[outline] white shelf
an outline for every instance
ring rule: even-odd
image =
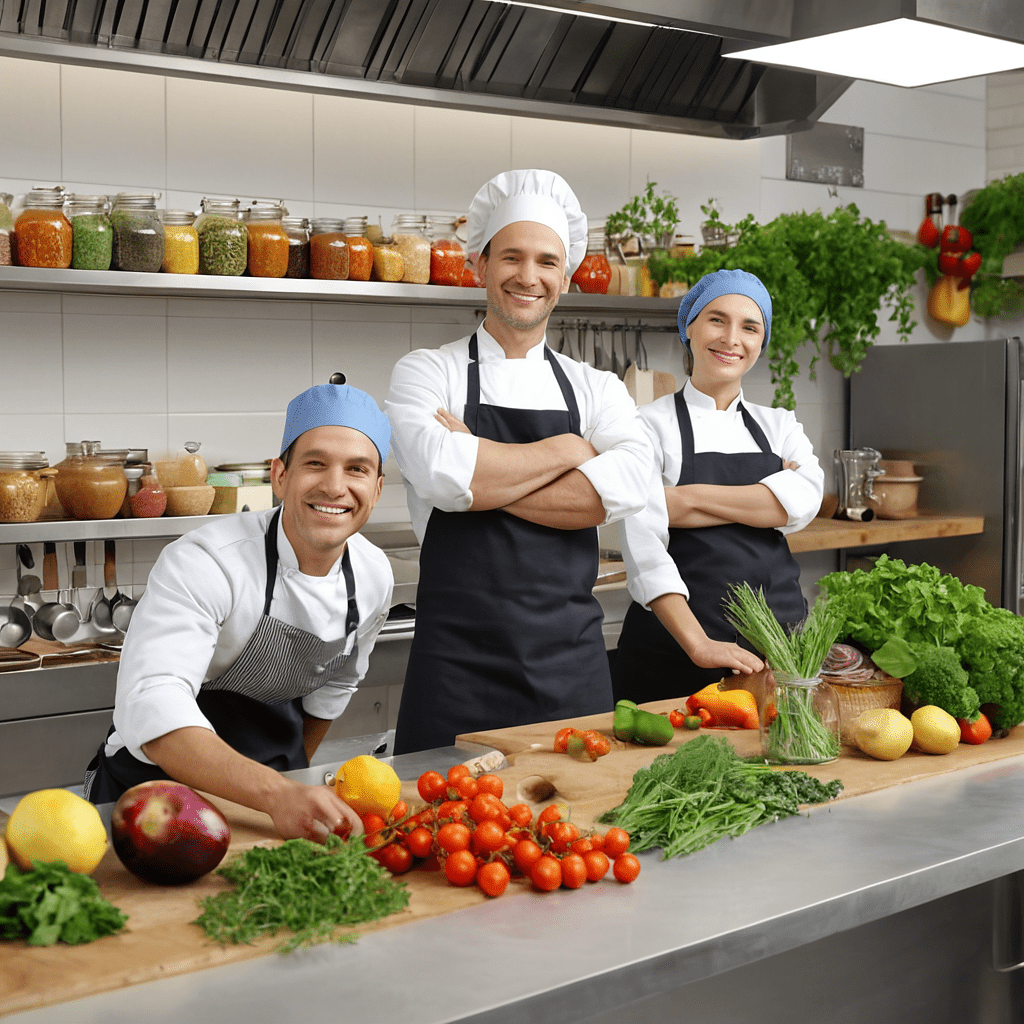
[[[30,523],[0,524],[0,544],[79,541],[84,540],[176,538],[207,522],[222,518],[218,515],[194,516],[90,520],[42,520]]]

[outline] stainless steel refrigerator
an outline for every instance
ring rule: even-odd
[[[921,512],[984,515],[985,525],[982,535],[885,544],[885,552],[908,562],[928,562],[968,583],[983,587],[990,603],[1021,613],[1024,564],[1022,560],[1022,489],[1024,485],[1024,377],[1024,345],[1016,337],[996,340],[881,346],[872,348],[850,381],[848,436],[850,448],[873,447],[886,458],[913,460],[921,480],[918,505]]]

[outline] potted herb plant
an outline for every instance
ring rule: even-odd
[[[634,197],[619,210],[608,216],[606,224],[606,236],[610,239],[623,240],[631,236],[636,237],[640,244],[641,251],[656,248],[669,248],[680,217],[676,198],[670,194],[655,195],[656,182],[649,182],[642,193]]]

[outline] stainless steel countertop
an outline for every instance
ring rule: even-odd
[[[326,946],[288,956],[271,955],[11,1016],[21,1024],[67,1022],[87,1024],[133,1019],[144,1005],[147,1024],[180,1024],[181,1020],[236,1022],[289,1019],[414,1021],[423,1024],[469,1021],[496,1024],[562,1024],[621,1007],[1024,869],[1024,757],[1017,757],[840,801],[755,830],[735,840],[723,840],[694,855],[670,861],[644,854],[640,878],[628,887],[607,881],[573,892],[527,893],[361,937],[354,946]],[[393,759],[402,777],[463,759],[457,747]],[[323,776],[321,767],[308,769],[309,782]]]

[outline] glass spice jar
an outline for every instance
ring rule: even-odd
[[[120,511],[127,489],[127,480],[124,470],[124,458],[118,453],[102,453],[99,441],[83,441],[81,454],[72,456],[59,466],[55,481],[59,500],[66,515],[79,520],[113,519]]]
[[[379,240],[373,242],[373,268],[371,279],[376,281],[389,282],[400,282],[403,278],[405,262],[395,239],[389,236],[382,236]]]
[[[289,241],[281,222],[287,211],[282,204],[252,205],[245,213],[248,250],[248,268],[250,276],[265,278],[281,278],[286,275],[288,268]]]
[[[161,216],[165,239],[165,250],[161,270],[166,273],[179,274],[197,274],[199,269],[199,245],[198,234],[194,225],[195,215],[189,210],[169,210],[162,211]]]
[[[240,277],[247,267],[248,249],[248,239],[245,225],[241,222],[239,212],[240,202],[236,199],[203,198],[201,212],[195,222],[199,243],[199,274]]]
[[[46,505],[47,491],[47,480],[56,475],[56,469],[50,468],[44,452],[0,452],[0,522],[7,523],[35,522],[40,518]]]
[[[347,280],[349,276],[349,250],[341,219],[327,218],[319,218],[312,221],[310,235],[310,273],[312,278],[324,280]]]
[[[142,465],[142,473],[137,491],[130,496],[130,507],[132,516],[139,518],[160,517],[165,512],[167,501],[167,495],[154,468],[149,462]]]
[[[103,195],[71,194],[67,198],[65,211],[72,226],[72,255],[71,268],[85,270],[109,270],[112,262],[113,230],[108,213],[109,207],[107,197]]]
[[[0,265],[11,266],[13,260],[11,238],[14,227],[11,205],[13,201],[13,197],[10,193],[0,192]]]
[[[414,214],[397,214],[392,225],[392,235],[397,251],[403,258],[404,266],[401,280],[406,283],[427,284],[430,280],[430,243],[427,237],[427,221],[425,217]]]
[[[607,294],[612,274],[605,250],[606,242],[604,222],[590,226],[588,230],[586,254],[571,278],[572,283],[576,284],[581,292],[592,294]]]
[[[373,268],[373,246],[368,236],[368,218],[364,216],[345,218],[343,225],[343,230],[347,237],[349,249],[349,280],[370,281]]]
[[[768,762],[778,764],[810,764],[827,763],[839,757],[841,747],[840,707],[838,694],[830,684],[819,677],[807,679],[775,678],[774,689],[769,685],[760,719],[760,733],[763,755]]]
[[[70,267],[72,256],[72,226],[63,211],[65,193],[62,187],[34,187],[26,196],[25,205],[14,224],[14,257],[17,265],[27,267],[66,269]]]
[[[284,277],[299,279],[308,278],[310,271],[310,257],[309,224],[307,219],[302,217],[284,217],[281,222],[288,241],[288,266]]]
[[[138,273],[155,273],[160,271],[163,262],[165,249],[165,232],[156,205],[161,193],[119,193],[114,200],[110,215],[113,233],[112,269]]]
[[[461,287],[466,261],[466,254],[456,235],[457,219],[452,217],[431,218],[429,223],[430,245],[430,284]]]

